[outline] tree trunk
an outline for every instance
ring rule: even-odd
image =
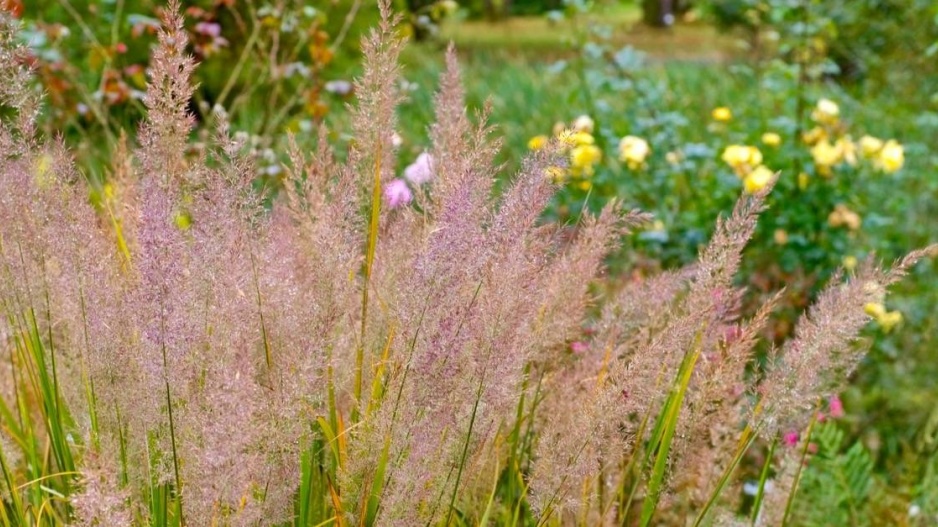
[[[643,21],[648,25],[653,27],[664,28],[672,26],[675,20],[674,10],[675,4],[678,0],[643,0]]]

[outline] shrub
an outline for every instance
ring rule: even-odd
[[[2,373],[0,468],[4,525],[52,524],[107,525],[386,525],[508,523],[596,524],[636,516],[641,524],[737,512],[730,492],[737,466],[758,437],[774,445],[785,432],[812,428],[821,399],[841,387],[862,355],[855,338],[870,317],[864,310],[929,250],[915,252],[886,270],[869,261],[832,280],[768,369],[758,375],[746,374],[755,344],[778,297],[773,297],[748,321],[737,316],[740,293],[731,283],[773,182],[741,197],[732,215],[720,222],[695,266],[615,288],[602,283],[603,261],[627,229],[648,219],[613,202],[595,216],[585,212],[571,229],[538,221],[556,189],[546,174],[564,162],[557,141],[531,156],[497,203],[490,197],[496,149],[482,113],[476,125],[467,116],[453,52],[437,98],[432,150],[420,171],[393,177],[399,41],[387,3],[382,3],[382,23],[364,43],[365,63],[352,120],[353,141],[344,162],[335,159],[321,130],[318,150],[310,157],[296,146],[289,151],[283,191],[269,211],[253,185],[254,169],[219,112],[215,136],[203,150],[188,150],[193,65],[175,0],[163,20],[145,98],[147,116],[136,146],[120,143],[100,211],[89,205],[85,186],[61,141],[38,138],[36,119],[40,101],[31,89],[10,21],[3,26],[0,101],[10,112],[0,129],[0,253],[6,362]],[[763,518],[788,517],[803,458],[788,450],[790,478],[778,477],[774,493],[764,493]]]
[[[297,2],[272,2],[256,6],[231,1],[187,0],[181,3],[188,48],[201,64],[192,81],[197,87],[188,108],[200,121],[199,131],[210,134],[209,122],[214,105],[223,106],[238,129],[250,134],[259,155],[270,155],[263,140],[275,131],[313,129],[326,113],[330,90],[347,96],[348,82],[328,82],[337,54],[343,57],[343,47],[360,13],[359,4],[342,3],[318,8]],[[146,112],[142,101],[151,65],[149,58],[165,3],[140,0],[105,2],[38,0],[26,3],[20,14],[23,21],[22,37],[32,51],[26,59],[35,65],[36,78],[48,94],[43,123],[47,132],[63,133],[70,144],[79,146],[82,168],[99,177],[122,130],[133,133]]]

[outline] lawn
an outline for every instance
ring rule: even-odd
[[[465,53],[488,50],[507,51],[516,55],[552,57],[568,53],[571,45],[582,37],[582,33],[600,24],[611,31],[611,40],[619,46],[631,45],[658,60],[673,60],[715,62],[725,61],[738,53],[738,47],[733,37],[719,33],[712,25],[701,23],[679,25],[669,30],[656,30],[640,24],[641,12],[633,5],[604,7],[578,20],[576,24],[543,16],[519,16],[493,22],[471,20],[444,22],[439,35],[440,41],[452,41]]]

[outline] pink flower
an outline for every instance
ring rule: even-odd
[[[201,22],[195,25],[194,30],[197,33],[215,38],[219,37],[221,33],[221,28],[219,24],[211,22]]]
[[[409,204],[413,200],[413,195],[405,180],[397,178],[385,184],[383,195],[388,206],[392,209]]]
[[[588,344],[584,342],[580,341],[576,341],[571,343],[570,348],[572,352],[576,354],[580,354],[585,353],[588,349]]]
[[[830,417],[836,419],[844,416],[844,412],[843,403],[837,395],[833,395],[829,400],[829,411]]]
[[[783,445],[788,447],[792,447],[796,446],[800,438],[800,434],[796,431],[790,431],[783,434],[782,441]]]
[[[724,329],[724,339],[727,344],[732,344],[741,337],[743,332],[741,328],[737,325],[730,325]]]
[[[418,185],[422,185],[429,182],[434,176],[432,157],[427,152],[422,152],[413,163],[405,168],[404,173],[404,177],[413,184]]]

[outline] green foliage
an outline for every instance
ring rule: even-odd
[[[873,458],[861,443],[847,441],[845,432],[834,422],[829,421],[816,427],[811,439],[817,450],[809,458],[798,492],[798,503],[794,520],[799,525],[873,525],[869,509],[871,491],[873,486]]]
[[[818,51],[831,59],[827,74],[854,81],[867,81],[880,88],[892,83],[911,81],[910,71],[916,71],[919,80],[926,71],[935,72],[934,66],[921,44],[933,42],[938,35],[933,19],[938,13],[933,1],[925,0],[708,0],[702,3],[717,25],[726,30],[744,29],[751,44],[773,45],[769,37],[774,37],[783,48],[793,39],[807,41]],[[932,82],[921,88],[934,91],[936,87]]]
[[[362,9],[359,3],[342,3],[319,7],[296,2],[267,3],[219,2],[208,0],[189,0],[183,3],[191,54],[201,63],[197,76],[198,89],[188,109],[207,125],[215,105],[225,108],[229,119],[259,143],[272,131],[311,129],[326,114],[326,83],[337,50],[347,49],[349,37],[356,43],[362,28],[355,26],[356,18],[368,19],[367,14],[376,8]],[[165,3],[151,0],[127,0],[104,2],[42,0],[26,3],[22,12],[23,38],[31,48],[39,81],[48,95],[46,130],[64,134],[74,144],[94,143],[84,164],[98,176],[122,130],[135,130],[144,114],[143,96],[147,80],[150,53]]]

